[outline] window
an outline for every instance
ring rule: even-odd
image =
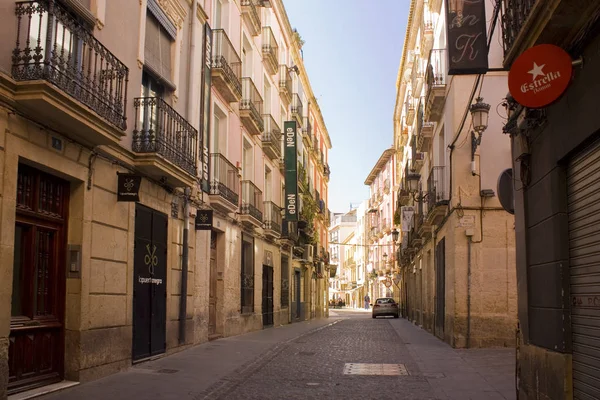
[[[253,180],[253,148],[249,141],[244,138],[243,141],[243,151],[242,158],[243,156],[242,163],[243,165],[242,170],[242,174],[243,180]]]
[[[246,234],[242,233],[242,252],[241,275],[241,313],[252,313],[254,310],[254,238]]]
[[[145,59],[144,63],[145,67],[154,73],[170,82],[172,75],[172,44],[174,40],[152,12],[148,12],[146,19],[146,30],[144,55]]]
[[[214,18],[213,29],[218,29],[222,28],[222,17],[223,5],[221,0],[215,0],[214,14]]]
[[[264,103],[263,101],[264,113],[267,114],[271,114],[271,86],[269,82],[268,83],[268,79],[265,75],[264,79],[263,92],[263,97]]]
[[[148,132],[151,130],[155,131],[160,125],[160,120],[161,116],[158,111],[158,107],[153,104],[153,102],[147,101],[143,101],[143,108],[139,115],[139,125],[142,126],[142,132]],[[141,97],[146,98],[150,97],[153,98],[162,99],[164,95],[164,87],[151,75],[144,71],[142,75]]]
[[[289,302],[289,257],[282,255],[281,262],[281,308],[288,308]]]
[[[267,167],[265,167],[265,175],[264,180],[265,178],[264,187],[264,197],[265,201],[272,201],[272,188],[271,184],[272,176],[271,170]]]
[[[212,128],[212,140],[209,142],[213,145],[211,151],[214,153],[221,153],[220,149],[227,149],[228,124],[227,119],[227,115],[221,109],[217,104],[214,104],[214,110]]]

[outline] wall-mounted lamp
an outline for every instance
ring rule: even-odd
[[[297,74],[299,74],[299,69],[297,65],[293,65],[292,67],[288,67],[288,72],[293,72]]]
[[[420,202],[427,199],[429,193],[422,194],[419,188],[419,183],[421,175],[413,170],[407,176],[406,178],[408,186],[408,190],[412,197],[415,202]]]
[[[483,103],[483,97],[478,97],[476,103],[470,106],[470,111],[472,119],[473,130],[471,133],[471,143],[472,147],[471,149],[472,161],[474,161],[474,157],[477,147],[481,144],[481,140],[483,132],[487,129],[488,125],[488,121],[489,115],[490,105],[486,103]]]
[[[392,238],[394,243],[396,243],[399,237],[399,231],[395,228],[394,228],[391,233],[392,233]]]

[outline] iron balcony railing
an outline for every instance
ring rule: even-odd
[[[423,68],[422,61],[419,54],[415,54],[411,73],[412,93],[420,93],[420,81],[423,76]]]
[[[309,135],[309,137],[311,137],[312,129],[310,121],[311,120],[307,117],[303,117],[302,131],[304,135],[305,134]]]
[[[509,52],[522,29],[530,14],[535,5],[540,0],[502,0],[501,6],[502,20],[502,28],[504,51],[505,56]]]
[[[242,92],[241,83],[241,60],[225,31],[222,29],[213,29],[212,60],[212,68],[222,70],[227,82],[234,90],[237,95],[241,96]]]
[[[134,99],[134,106],[136,114],[132,142],[132,151],[139,153],[157,153],[175,165],[180,167],[190,174],[196,176],[196,166],[198,142],[198,134],[196,130],[190,123],[163,100],[157,97],[142,97]]]
[[[36,0],[16,3],[17,29],[16,45],[12,55],[12,77],[18,81],[45,80],[53,84],[94,111],[110,123],[122,130],[126,130],[126,115],[128,68],[93,36],[93,32],[73,17],[73,14],[54,0]]]
[[[279,85],[280,91],[284,92],[288,98],[287,102],[291,101],[292,87],[292,79],[290,69],[287,65],[283,64],[279,66]]]
[[[426,77],[426,93],[428,97],[433,86],[441,86],[445,85],[446,81],[446,49],[434,49],[431,50],[428,62]]]
[[[324,169],[324,174],[326,178],[329,178],[331,173],[330,167],[327,162],[326,164],[325,162]]]
[[[263,206],[262,193],[255,184],[248,180],[245,180],[241,182],[242,184],[242,193],[241,214],[249,215],[259,221],[263,222]]]
[[[292,96],[292,101],[291,110],[292,114],[294,114],[298,117],[302,118],[303,114],[303,105],[300,97],[297,93],[293,93]]]
[[[260,131],[263,131],[264,125],[262,118],[263,100],[259,92],[251,78],[247,77],[242,78],[242,99],[240,103],[240,110],[250,110],[251,118],[256,122],[259,127]]]
[[[263,149],[265,145],[271,146],[270,148],[274,153],[275,158],[281,158],[282,137],[282,133],[279,126],[271,114],[263,114],[264,130],[262,137]]]
[[[247,14],[249,18],[254,31],[253,36],[257,35],[260,32],[261,22],[260,14],[257,5],[257,0],[241,0],[242,13]]]
[[[263,58],[266,62],[268,69],[271,74],[277,73],[278,63],[278,54],[279,52],[277,43],[271,27],[265,25],[262,29],[262,50]]]
[[[266,229],[274,231],[280,234],[282,233],[282,216],[281,214],[282,208],[277,205],[271,201],[264,201],[264,221]]]
[[[430,172],[427,182],[428,202],[428,210],[432,211],[434,207],[439,205],[447,200],[447,189],[445,183],[445,166],[434,166]]]
[[[210,174],[211,172],[210,183],[210,194],[220,196],[236,207],[239,203],[239,199],[240,181],[237,168],[220,153],[212,153],[211,156]]]

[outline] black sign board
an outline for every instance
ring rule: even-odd
[[[488,54],[486,30],[485,0],[446,0],[446,20],[448,43],[448,47],[449,75],[458,75],[479,74],[486,73],[488,69]]]
[[[211,230],[213,225],[213,210],[197,210],[197,214],[195,220],[195,230]]]
[[[135,202],[139,201],[139,192],[142,176],[134,174],[130,174],[118,173],[117,201],[122,202]]]

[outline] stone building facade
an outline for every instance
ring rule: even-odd
[[[299,263],[305,255],[292,252],[303,242],[282,218],[283,189],[281,125],[307,104],[304,115],[316,121],[307,132],[320,139],[310,183],[319,190],[320,213],[313,215],[322,246],[326,247],[326,228],[329,137],[300,57],[298,45],[281,1],[261,2],[253,0],[142,0],[130,3],[98,0],[39,0],[35,2],[0,1],[1,33],[5,39],[0,58],[0,269],[5,283],[0,289],[0,398],[55,382],[92,380],[124,369],[136,363],[175,352],[209,340],[294,321],[293,300],[303,298],[316,312],[303,314],[303,318],[326,315],[327,284],[318,274],[328,260],[324,251],[310,263]],[[299,103],[291,104],[300,81],[305,91]],[[298,276],[298,292],[289,289]]]
[[[446,2],[438,0],[413,0],[411,4],[405,41],[397,82],[397,97],[394,115],[394,142],[397,153],[397,174],[400,187],[398,198],[401,219],[405,219],[398,255],[402,269],[403,309],[404,316],[455,347],[511,346],[515,343],[516,313],[515,237],[513,216],[501,207],[497,194],[497,182],[500,174],[510,166],[510,143],[502,133],[502,118],[494,111],[504,100],[507,84],[506,72],[491,71],[481,78],[476,75],[449,75],[447,24],[456,22],[446,20]],[[476,101],[469,98],[470,93],[477,94],[491,104],[488,126],[479,145],[472,147],[472,123],[468,109]],[[489,53],[490,67],[501,67],[501,49],[496,32],[491,39]],[[487,3],[486,15],[493,15],[494,7]]]
[[[512,156],[515,184],[514,190],[519,334],[517,369],[519,399],[600,399],[600,372],[598,361],[600,334],[597,321],[600,315],[597,299],[600,294],[598,253],[600,233],[598,229],[599,158],[598,135],[600,124],[596,96],[598,85],[597,72],[600,65],[597,55],[600,50],[600,4],[595,1],[533,1],[527,1],[527,8],[517,8],[517,3],[501,1],[502,28],[504,43],[503,64],[511,73],[516,60],[527,50],[540,44],[557,46],[568,54],[572,61],[583,60],[583,64],[574,63],[570,76],[563,72],[570,80],[564,92],[559,92],[539,108],[527,108],[516,101],[518,93],[507,93],[508,118],[503,128],[513,141]],[[550,74],[554,66],[547,62],[541,73]]]

